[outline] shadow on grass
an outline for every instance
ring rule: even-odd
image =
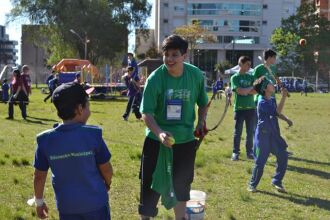
[[[289,193],[285,194],[275,193],[260,190],[257,192],[267,195],[277,197],[283,199],[285,199],[296,204],[307,206],[316,206],[319,208],[330,211],[330,200],[323,199],[312,197],[298,195],[293,193]]]
[[[52,122],[59,122],[57,120],[45,118],[36,117],[32,116],[28,116],[28,118],[37,119],[38,120]]]
[[[302,162],[310,163],[320,165],[325,165],[330,166],[330,163],[328,162],[324,162],[311,160],[303,158],[293,157],[291,156],[290,158],[289,156],[289,160],[299,161]]]
[[[307,168],[298,167],[296,166],[288,165],[287,170],[294,171],[304,174],[308,174],[317,176],[324,179],[330,179],[330,173],[323,171]]]
[[[304,168],[291,165],[288,165],[287,170],[297,172],[299,173],[312,175],[317,176],[323,179],[329,180],[330,178],[330,173],[323,171],[308,168]],[[276,164],[274,163],[266,163],[272,166],[276,167]]]
[[[29,123],[40,124],[47,124],[42,121],[37,120],[25,119],[25,121]]]

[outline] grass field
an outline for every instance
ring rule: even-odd
[[[242,152],[241,160],[237,162],[230,161],[234,121],[232,109],[229,110],[224,122],[217,131],[209,135],[202,144],[198,152],[196,162],[195,179],[192,188],[206,192],[208,197],[206,204],[206,220],[225,219],[330,219],[330,94],[310,94],[306,97],[294,93],[287,101],[284,111],[294,122],[294,126],[289,129],[281,122],[282,133],[289,145],[289,150],[295,153],[289,160],[288,168],[284,181],[288,194],[277,193],[270,185],[271,178],[275,168],[275,157],[270,157],[266,166],[262,180],[258,188],[259,192],[253,194],[246,191],[246,186],[252,170],[253,162],[245,159],[244,140],[243,134],[241,146]],[[15,120],[5,120],[7,113],[7,105],[0,103],[0,219],[9,220],[36,219],[34,208],[28,206],[26,202],[33,194],[33,161],[35,146],[35,135],[51,126],[58,121],[54,106],[49,103],[45,104],[42,100],[44,96],[38,89],[34,89],[28,109],[29,117],[27,121],[22,120],[18,106],[15,107]],[[112,163],[115,171],[112,187],[110,194],[112,219],[138,219],[137,210],[139,195],[139,181],[138,177],[142,143],[144,139],[144,123],[136,120],[132,114],[127,122],[123,121],[121,116],[126,106],[126,99],[108,101],[91,101],[91,107],[92,115],[88,123],[102,127],[104,131],[104,138],[112,154]],[[50,208],[50,219],[59,219],[55,206],[54,196],[49,174],[45,191],[46,201]],[[173,213],[161,207],[159,215],[156,219],[173,219]]]

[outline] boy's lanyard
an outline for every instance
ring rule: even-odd
[[[166,87],[165,85],[166,91],[165,97],[166,111],[166,120],[171,121],[178,121],[182,120],[183,112],[183,100],[179,98],[175,98],[174,96],[176,91],[175,88],[169,88],[167,84],[168,81],[166,81]],[[183,73],[184,75],[184,71],[183,69]]]

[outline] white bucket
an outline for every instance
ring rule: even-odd
[[[205,211],[205,207],[206,193],[202,191],[192,190],[190,192],[190,199],[187,203],[186,208],[186,212],[189,220],[202,220],[204,219]]]

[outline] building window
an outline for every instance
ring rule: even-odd
[[[163,22],[164,23],[168,23],[168,19],[164,19]]]
[[[224,43],[231,43],[233,39],[233,36],[224,36]]]
[[[267,20],[263,20],[262,23],[263,25],[267,25],[268,21],[267,23]]]
[[[264,4],[263,7],[263,9],[268,9],[268,5],[266,4]]]
[[[163,3],[164,8],[165,7],[168,7],[170,5],[167,3]]]

